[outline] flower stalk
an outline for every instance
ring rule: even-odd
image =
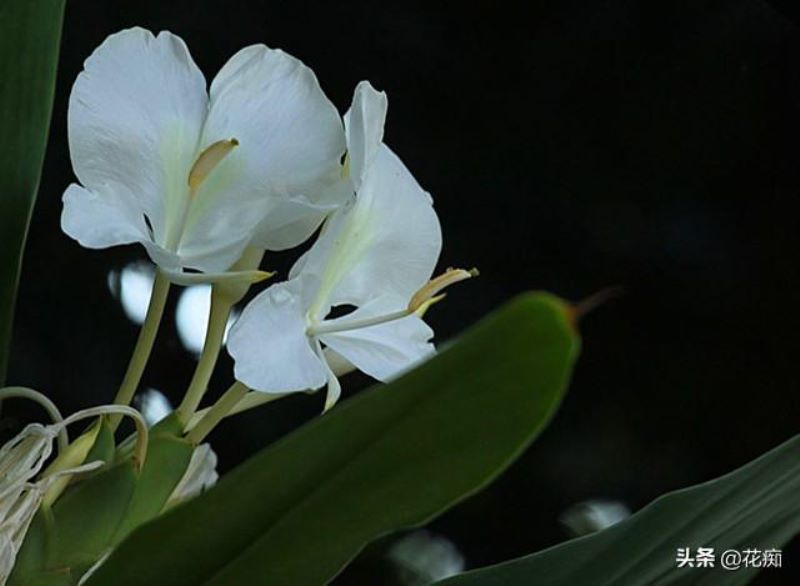
[[[194,428],[186,435],[186,439],[198,446],[202,441],[237,405],[248,394],[249,390],[245,385],[236,380],[231,386],[207,412]]]
[[[274,273],[257,270],[264,256],[264,249],[248,247],[237,262],[232,266],[229,274],[259,274],[259,279],[238,279],[222,280],[215,283],[212,290],[211,305],[207,332],[200,358],[185,396],[177,410],[179,420],[188,424],[192,419],[207,389],[222,347],[227,326],[233,306],[241,300],[249,289],[252,283],[271,277]]]
[[[196,368],[186,393],[177,410],[178,417],[181,421],[188,422],[198,407],[207,389],[221,350],[227,324],[232,308],[232,303],[215,289],[212,289],[211,305],[207,331],[202,351]]]
[[[125,406],[129,405],[140,383],[143,373],[152,351],[165,308],[170,286],[170,282],[161,271],[157,271],[154,281],[150,300],[144,323],[141,329],[125,375],[113,403]],[[112,432],[116,430],[121,420],[121,414],[112,414],[109,419]]]

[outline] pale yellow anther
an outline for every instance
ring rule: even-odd
[[[445,295],[436,295],[445,288],[455,283],[478,276],[479,272],[475,268],[468,270],[462,269],[448,268],[444,273],[431,280],[416,292],[409,303],[408,308],[408,312],[415,313],[421,310],[424,312],[434,303],[440,301]]]
[[[218,141],[207,147],[198,157],[191,169],[188,178],[188,183],[191,193],[194,193],[213,170],[239,143],[236,137]]]
[[[251,283],[258,283],[266,280],[278,273],[274,272],[271,272],[260,270],[252,271]]]

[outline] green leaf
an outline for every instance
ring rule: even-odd
[[[51,115],[64,4],[64,0],[3,0],[0,4],[0,137],[0,260],[0,387],[5,379],[13,317],[13,310],[24,244],[41,172]]]
[[[735,471],[712,481],[664,495],[628,519],[607,529],[513,561],[463,574],[437,583],[442,586],[591,586],[670,584],[746,584],[758,570],[752,568],[730,571],[720,567],[720,556],[725,550],[764,549],[780,548],[800,531],[800,435]],[[714,547],[717,560],[714,568],[678,568],[676,562],[677,548]]]
[[[579,346],[567,304],[545,293],[521,296],[470,330],[461,340],[424,365],[392,383],[363,392],[265,450],[223,478],[215,488],[135,531],[87,583],[91,585],[113,584],[117,586],[157,583],[174,586],[206,584],[263,584],[320,585],[332,578],[368,541],[392,531],[423,524],[453,504],[478,491],[508,466],[544,427],[562,399]]]

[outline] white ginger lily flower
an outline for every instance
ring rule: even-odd
[[[272,286],[251,301],[229,333],[228,349],[235,361],[235,378],[256,391],[279,393],[316,389],[328,384],[327,409],[334,404],[340,393],[339,384],[323,353],[323,346],[372,377],[384,381],[397,375],[433,352],[432,331],[421,319],[421,314],[438,291],[447,284],[472,276],[466,271],[452,271],[427,285],[441,250],[441,229],[429,194],[422,189],[397,156],[382,143],[387,98],[363,81],[356,89],[352,107],[345,117],[348,153],[345,165],[355,195],[349,203],[328,218],[317,242],[292,268],[289,281]],[[325,318],[336,306],[355,306],[355,310],[339,318]]]
[[[339,114],[320,88],[312,71],[297,59],[281,51],[254,44],[241,50],[224,65],[206,92],[206,81],[180,38],[166,31],[157,36],[138,27],[110,35],[87,60],[71,92],[68,117],[70,152],[73,167],[81,185],[71,184],[64,194],[62,229],[89,249],[139,242],[144,246],[153,261],[180,283],[183,268],[212,273],[227,271],[248,245],[274,250],[290,248],[307,239],[327,214],[341,203],[337,190],[328,189],[338,178],[345,143]]]

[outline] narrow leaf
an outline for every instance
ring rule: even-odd
[[[2,0],[0,6],[0,387],[5,379],[13,317],[13,310],[24,244],[42,167],[51,113],[64,5],[64,0]]]
[[[668,584],[747,584],[759,570],[755,568],[723,569],[721,557],[726,550],[779,549],[800,531],[800,437],[796,437],[741,468],[715,480],[664,495],[625,521],[587,537],[576,539],[532,555],[491,567],[473,571],[439,582],[441,586],[593,586]],[[677,567],[677,548],[690,548],[692,557],[697,547],[714,548],[715,567]],[[764,572],[781,572],[773,568]]]

